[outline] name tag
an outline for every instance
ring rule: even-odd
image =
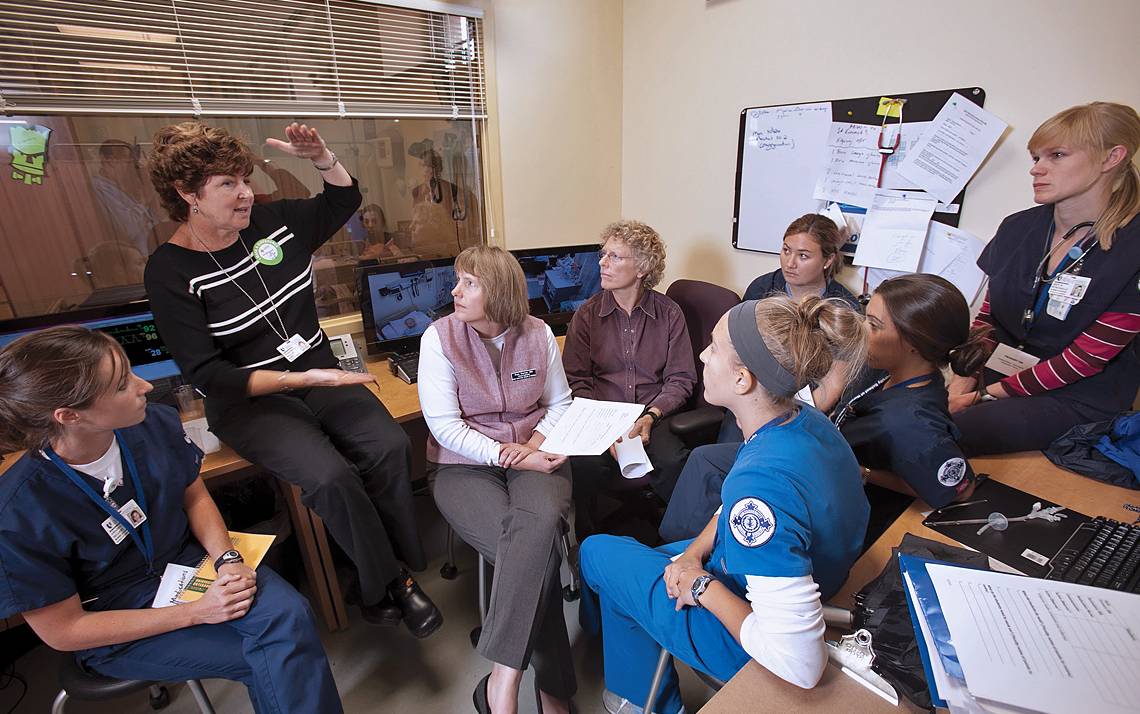
[[[519,381],[537,377],[537,369],[529,369],[511,373],[511,381]]]
[[[146,516],[133,498],[117,510],[132,526],[136,528],[147,520]],[[114,544],[119,545],[128,535],[127,531],[114,517],[108,517],[101,525]]]
[[[279,345],[276,349],[287,361],[293,362],[310,348],[309,343],[298,334],[295,334],[284,342]]]
[[[1005,376],[1009,376],[1034,366],[1040,362],[1039,358],[1003,343],[998,345],[984,366]]]

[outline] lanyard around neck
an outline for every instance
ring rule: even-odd
[[[1048,298],[1048,291],[1042,292],[1043,284],[1052,282],[1058,276],[1072,271],[1082,262],[1086,255],[1098,245],[1092,230],[1094,223],[1090,221],[1081,222],[1070,228],[1055,246],[1050,247],[1055,224],[1053,219],[1047,232],[1042,258],[1035,271],[1031,292],[1032,304],[1023,311],[1022,318],[1023,340],[1027,338],[1041,312],[1045,309]],[[1050,275],[1046,276],[1047,265],[1049,260],[1060,246],[1082,227],[1089,229],[1062,258],[1057,267]]]
[[[133,456],[121,435],[117,430],[114,434],[134,487],[136,501],[147,519],[140,524],[141,536],[136,528],[130,524],[124,516],[99,494],[72,467],[66,463],[49,447],[44,450],[45,455],[58,468],[98,506],[124,528],[146,559],[148,574],[154,574],[153,564],[154,552],[149,523],[146,498]]]
[[[744,444],[748,444],[750,442],[758,435],[762,432],[770,428],[787,420],[793,416],[793,410],[789,410],[772,419],[763,425],[744,440]]]

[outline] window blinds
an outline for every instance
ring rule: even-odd
[[[479,118],[486,117],[482,19],[476,13],[440,12],[438,3],[411,2],[407,8],[359,0],[134,0],[7,0],[0,5],[0,110],[7,114],[68,113],[416,117]]]

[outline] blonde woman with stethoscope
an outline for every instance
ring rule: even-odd
[[[1043,449],[1075,425],[1110,419],[1130,407],[1140,387],[1140,344],[1133,340],[1140,327],[1140,171],[1135,163],[1140,140],[1140,117],[1133,108],[1115,103],[1097,102],[1068,108],[1040,125],[1028,142],[1035,199],[1039,206],[1006,217],[977,262],[990,278],[988,293],[974,324],[993,327],[993,352],[979,381],[975,378],[955,378],[950,385],[950,407],[961,433],[959,444],[967,456]]]

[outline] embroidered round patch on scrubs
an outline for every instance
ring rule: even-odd
[[[963,479],[966,473],[966,464],[964,459],[959,457],[954,457],[944,462],[939,469],[937,476],[939,482],[943,485],[949,487],[957,486]]]
[[[264,238],[259,240],[253,245],[252,254],[258,262],[264,265],[271,266],[279,264],[283,258],[283,251],[280,245],[275,241],[269,238]]]
[[[754,497],[746,497],[737,501],[732,507],[729,514],[729,526],[733,536],[741,545],[751,548],[760,546],[769,541],[775,533],[776,521],[774,513],[766,503]]]

